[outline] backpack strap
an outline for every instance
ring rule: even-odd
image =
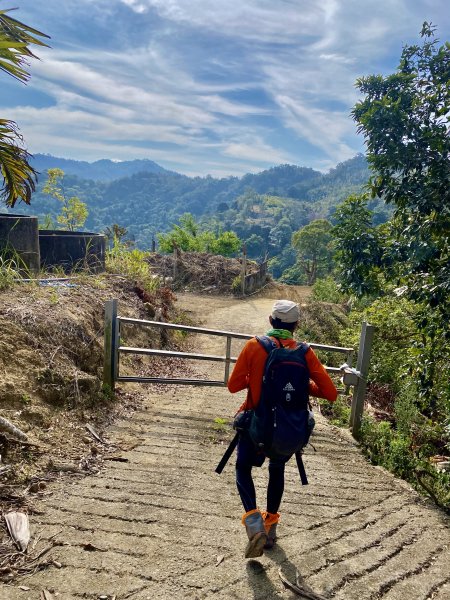
[[[299,451],[295,453],[295,455],[297,464],[301,481],[302,485],[308,485],[308,481],[305,469],[302,458],[302,451]]]
[[[283,345],[280,340],[276,340],[280,343],[278,345],[271,337],[267,336],[255,336],[255,338],[266,351],[269,354],[272,350],[283,347]],[[296,350],[300,350],[303,356],[309,350],[310,346],[307,342],[303,342],[297,344]]]
[[[272,339],[268,336],[256,336],[255,340],[256,339],[268,354],[273,350],[278,348],[281,347],[281,342],[279,346],[273,339]]]
[[[300,351],[303,356],[307,353],[310,348],[310,345],[306,342],[302,342],[298,344],[297,349],[298,350]]]

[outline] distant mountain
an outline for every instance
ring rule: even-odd
[[[42,192],[46,168],[59,167],[65,171],[65,189],[67,197],[77,196],[88,205],[89,214],[85,230],[102,231],[116,223],[126,229],[139,248],[148,249],[157,235],[170,229],[183,213],[191,212],[197,220],[207,223],[210,227],[234,230],[246,242],[249,254],[253,256],[275,255],[289,247],[292,233],[316,218],[332,219],[336,208],[348,195],[360,193],[368,179],[369,171],[364,156],[359,155],[338,165],[329,172],[324,174],[313,169],[291,165],[280,165],[256,174],[218,179],[210,176],[192,177],[165,170],[151,161],[139,160],[116,163],[107,159],[90,163],[57,158],[47,155],[37,154],[33,165],[42,173],[30,207],[16,204],[15,211],[38,216],[42,223],[49,215],[54,221],[61,210],[60,203]],[[387,208],[375,198],[370,205],[380,223],[387,219]],[[134,172],[124,177],[118,175],[128,169]]]
[[[107,159],[102,159],[91,163],[87,162],[55,157],[48,154],[35,154],[31,160],[32,166],[43,176],[48,169],[53,168],[61,168],[66,174],[77,176],[78,178],[99,181],[112,181],[133,175],[139,173],[171,173],[153,161],[146,159],[139,159],[128,161],[114,161]]]

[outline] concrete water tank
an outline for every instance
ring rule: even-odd
[[[12,266],[18,269],[23,276],[28,277],[38,275],[40,268],[40,256],[38,230],[38,217],[13,214],[9,213],[0,215],[0,256],[8,261],[12,260]]]
[[[95,273],[103,272],[105,269],[105,237],[103,234],[84,232],[76,232],[56,230],[39,230],[39,245],[40,249],[41,265],[44,269],[61,268],[66,272],[81,270],[88,270]]]

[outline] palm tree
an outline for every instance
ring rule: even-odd
[[[0,173],[2,180],[0,184],[0,199],[9,207],[13,207],[19,198],[29,205],[31,198],[31,193],[35,190],[36,173],[29,163],[30,155],[23,146],[23,139],[15,122],[10,120],[0,118]],[[29,47],[31,44],[48,47],[39,37],[48,38],[50,37],[32,28],[13,18],[8,14],[12,9],[0,10],[0,70],[24,83],[28,81],[30,75],[27,70],[28,58],[37,58],[31,51]]]

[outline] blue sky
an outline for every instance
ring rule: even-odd
[[[44,0],[0,0],[0,9],[19,6],[13,16],[51,36],[51,49],[38,49],[39,61],[30,61],[31,79],[26,86],[0,73],[0,116],[17,121],[29,150],[82,160],[148,158],[169,169],[190,175],[237,176],[286,163],[326,170],[364,150],[362,137],[358,136],[349,112],[359,97],[354,85],[357,76],[395,71],[404,44],[416,42],[424,20],[435,23],[441,41],[450,40],[450,12],[448,0]]]

